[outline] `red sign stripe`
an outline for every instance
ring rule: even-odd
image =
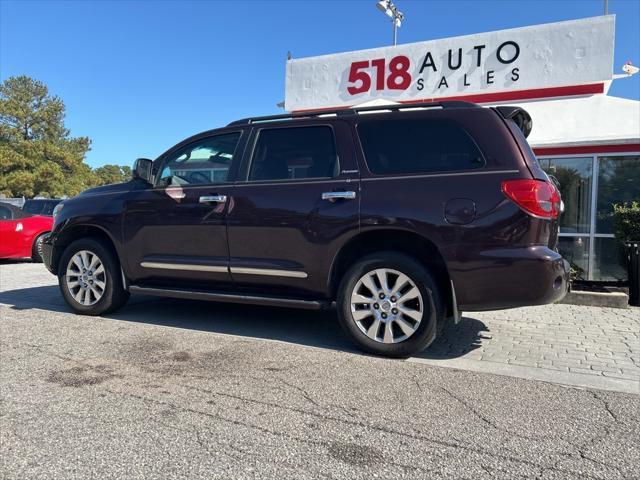
[[[488,103],[517,100],[542,99],[548,98],[587,95],[604,93],[604,83],[591,84],[559,87],[554,87],[489,93],[443,97],[428,99],[399,101],[406,104],[428,102],[437,102],[457,100],[462,100],[477,103]]]
[[[628,144],[593,145],[557,147],[545,147],[533,148],[534,152],[537,156],[560,155],[585,154],[607,153],[640,152],[640,143],[632,143]]]
[[[552,87],[522,90],[517,90],[500,92],[477,94],[409,100],[401,100],[399,103],[407,104],[433,102],[454,101],[454,100],[478,103],[491,103],[495,102],[565,97],[598,94],[604,93],[604,83],[594,83],[596,84],[575,85],[559,87]],[[306,113],[333,110],[337,110],[351,108],[348,106],[342,106],[338,107],[323,107],[319,108],[295,110],[291,113]],[[383,109],[384,105],[379,108]]]

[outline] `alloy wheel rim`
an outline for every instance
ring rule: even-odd
[[[424,305],[420,291],[414,281],[404,273],[392,269],[383,268],[370,271],[361,277],[356,284],[351,295],[351,313],[353,321],[367,337],[379,343],[389,344],[403,342],[413,335],[421,323],[424,313]]]
[[[65,278],[67,289],[76,302],[84,306],[91,306],[98,302],[102,297],[106,289],[106,273],[101,259],[93,252],[86,250],[82,250],[75,253],[69,261],[67,266]]]

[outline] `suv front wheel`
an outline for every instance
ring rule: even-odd
[[[68,305],[77,313],[88,315],[99,315],[113,311],[125,304],[129,297],[129,293],[124,289],[118,261],[112,250],[99,239],[89,238],[83,238],[75,241],[66,248],[60,262],[58,278],[60,289]]]
[[[442,319],[443,307],[439,289],[431,274],[414,258],[394,252],[379,252],[365,257],[355,263],[346,273],[339,288],[337,303],[339,320],[342,327],[360,349],[371,353],[393,357],[406,357],[419,352],[428,346],[435,337],[437,324]]]

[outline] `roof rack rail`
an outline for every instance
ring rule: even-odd
[[[231,122],[227,126],[247,125],[257,123],[269,122],[281,120],[291,120],[299,118],[311,118],[334,115],[336,116],[353,115],[365,112],[373,113],[378,112],[389,112],[406,110],[437,109],[466,108],[482,108],[478,105],[473,103],[461,101],[445,101],[443,102],[425,102],[402,104],[395,104],[365,107],[349,107],[326,110],[320,110],[309,112],[291,113],[257,117],[250,117]]]

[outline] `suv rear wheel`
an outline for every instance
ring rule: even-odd
[[[116,310],[125,304],[129,297],[129,293],[124,289],[118,261],[112,250],[101,241],[93,238],[78,239],[68,246],[61,258],[58,277],[60,289],[67,303],[75,312],[86,315],[98,315]]]
[[[439,289],[433,278],[417,259],[394,252],[379,252],[365,257],[355,263],[346,273],[339,288],[338,299],[338,316],[342,327],[359,348],[371,353],[394,357],[406,357],[419,352],[428,346],[435,339],[437,325],[442,318],[444,310]]]

